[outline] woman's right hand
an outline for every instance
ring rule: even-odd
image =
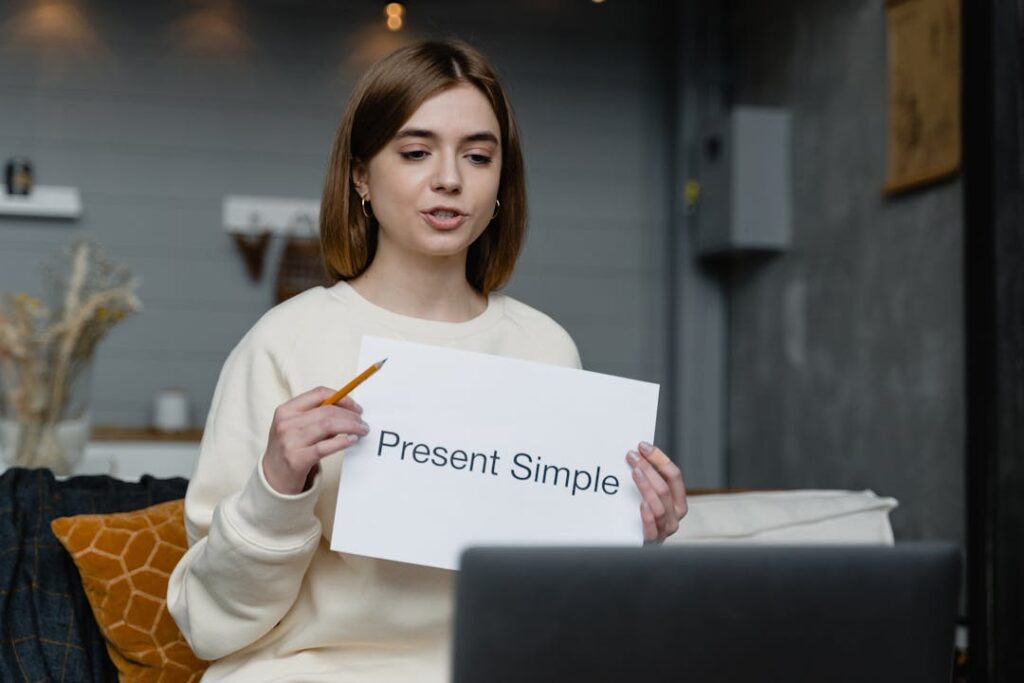
[[[284,494],[297,494],[309,488],[322,458],[345,448],[367,434],[370,429],[361,418],[363,410],[350,396],[335,404],[320,407],[321,402],[333,395],[334,391],[326,387],[318,387],[294,398],[281,405],[275,410],[266,452],[263,459],[263,469],[266,480],[275,491]]]

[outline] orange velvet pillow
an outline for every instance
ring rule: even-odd
[[[86,594],[122,683],[149,681],[164,683],[198,681],[208,664],[194,655],[167,609],[166,594],[170,573],[188,547],[183,519],[183,500],[179,499],[132,512],[101,515],[82,515],[53,519],[51,529],[71,555],[79,571]]]

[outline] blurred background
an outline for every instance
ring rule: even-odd
[[[167,387],[185,390],[193,426],[202,426],[222,361],[248,328],[274,303],[285,239],[276,234],[268,243],[260,279],[253,283],[222,214],[228,195],[318,200],[334,131],[354,82],[371,61],[418,37],[458,36],[482,48],[505,79],[523,131],[531,207],[529,239],[508,293],[553,315],[577,340],[586,369],[661,383],[658,442],[682,464],[691,487],[872,489],[902,502],[892,519],[898,537],[963,539],[963,463],[962,189],[956,177],[908,196],[886,199],[887,102],[886,11],[876,0],[723,4],[561,0],[411,2],[402,10],[400,30],[389,30],[384,2],[175,0],[128,4],[111,0],[29,0],[3,3],[0,26],[0,154],[30,158],[37,184],[77,187],[82,210],[77,220],[0,216],[0,290],[35,293],[42,285],[40,267],[79,233],[91,233],[110,257],[140,277],[143,312],[118,326],[97,348],[90,407],[94,424],[141,427],[152,423],[153,396]],[[729,127],[733,110],[767,108],[788,117],[789,158],[768,159],[768,176],[788,176],[788,196],[766,195],[739,209],[764,214],[784,203],[783,230],[766,249],[755,237],[707,245],[722,223],[730,170],[711,179],[708,146],[721,143],[725,165],[756,166],[761,158],[713,132]]]
[[[508,293],[554,316],[576,339],[586,368],[661,384],[657,442],[680,463],[691,488],[868,489],[901,501],[891,518],[897,539],[967,540],[968,352],[965,257],[965,182],[961,171],[960,4],[952,0],[625,1],[539,0],[408,2],[400,6],[366,0],[9,0],[0,4],[0,157],[29,159],[35,183],[73,189],[78,206],[45,218],[0,209],[0,292],[40,292],[41,267],[80,235],[90,234],[111,258],[141,278],[142,311],[114,329],[97,349],[88,396],[93,425],[142,430],[154,423],[154,396],[175,388],[188,400],[187,427],[201,429],[221,365],[242,334],[276,301],[309,216],[277,221],[247,213],[269,198],[287,200],[280,214],[318,202],[333,134],[355,80],[372,61],[417,38],[455,36],[482,48],[505,80],[522,129],[531,207],[529,239]],[[1002,27],[988,8],[974,28],[975,40]],[[1020,46],[1011,21],[1003,43]]]

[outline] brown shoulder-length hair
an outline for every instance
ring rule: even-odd
[[[323,259],[328,274],[333,281],[353,279],[365,271],[375,256],[379,228],[375,218],[364,216],[352,178],[354,164],[367,163],[386,145],[423,102],[442,91],[460,84],[472,84],[488,98],[499,124],[502,164],[498,197],[501,206],[497,216],[469,249],[466,267],[467,281],[483,295],[502,287],[509,281],[525,237],[527,208],[524,169],[518,127],[504,88],[486,58],[478,51],[460,40],[423,41],[400,49],[372,65],[356,85],[338,129],[330,157],[320,211],[320,231]]]

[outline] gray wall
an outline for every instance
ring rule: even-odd
[[[727,435],[728,291],[718,270],[699,260],[696,238],[701,227],[700,205],[687,206],[682,189],[690,179],[702,180],[700,165],[703,135],[708,126],[721,119],[729,105],[726,89],[727,69],[724,41],[725,4],[715,0],[687,0],[675,3],[674,32],[675,71],[673,78],[676,159],[673,187],[677,188],[672,206],[673,227],[668,235],[673,256],[669,295],[672,309],[674,362],[673,373],[678,417],[676,439],[683,456],[684,474],[688,483],[719,489],[728,485],[725,449]]]
[[[894,199],[883,199],[886,132],[886,56],[884,3],[868,0],[754,2],[736,1],[730,25],[733,99],[736,103],[787,107],[793,114],[794,243],[790,253],[760,262],[735,265],[730,277],[728,482],[733,486],[776,487],[868,488],[899,499],[901,506],[891,517],[898,538],[963,538],[964,441],[961,183],[957,180]]]
[[[332,135],[354,80],[371,59],[392,49],[401,38],[382,30],[381,3],[327,1],[218,3],[126,3],[109,0],[73,3],[80,10],[56,25],[35,12],[36,3],[16,2],[0,5],[0,158],[22,153],[35,161],[38,183],[80,187],[86,214],[76,223],[0,217],[0,291],[41,291],[39,265],[77,233],[91,232],[112,257],[141,275],[144,312],[115,330],[99,348],[93,389],[94,421],[124,425],[147,425],[152,395],[162,387],[181,386],[189,392],[197,425],[204,419],[220,366],[233,345],[271,303],[273,271],[257,286],[247,281],[242,262],[221,226],[221,201],[225,193],[318,198]],[[657,13],[636,10],[638,4],[522,0],[508,3],[438,2],[412,4],[405,38],[456,34],[482,47],[505,76],[523,129],[532,206],[530,238],[509,293],[553,315],[576,337],[586,368],[663,383],[667,352],[662,247],[666,223],[664,130],[655,46]],[[672,416],[661,410],[659,438]]]

